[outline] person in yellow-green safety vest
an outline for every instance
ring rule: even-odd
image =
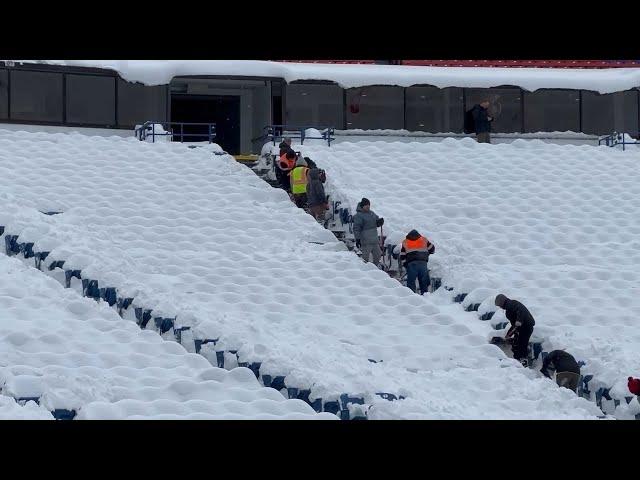
[[[289,174],[291,187],[291,191],[293,198],[293,200],[297,207],[301,208],[305,208],[307,201],[307,174],[309,169],[306,162],[303,157],[300,156],[296,162],[296,165]]]

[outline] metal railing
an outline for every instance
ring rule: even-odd
[[[301,145],[304,144],[304,139],[314,139],[327,141],[328,146],[331,146],[331,141],[335,140],[334,132],[336,128],[332,127],[300,126],[286,125],[269,125],[264,127],[265,135],[274,145],[285,137],[289,137],[293,139],[299,139]],[[321,131],[321,136],[318,137],[306,136],[306,129],[315,129]]]
[[[626,134],[622,133],[615,132],[611,134],[598,139],[598,145],[600,146],[604,144],[608,147],[614,147],[621,144],[624,152],[626,145],[640,145],[640,141],[627,141],[625,137]]]
[[[177,141],[184,143],[186,137],[188,142],[190,138],[207,139],[209,144],[213,142],[216,137],[216,124],[214,123],[173,122],[148,121],[135,129],[135,136],[141,141],[145,141],[149,136],[154,144],[156,137],[165,137],[170,136],[172,141]],[[202,132],[196,133],[184,133],[184,126],[190,127],[195,126],[205,127]],[[174,131],[179,128],[179,131]]]

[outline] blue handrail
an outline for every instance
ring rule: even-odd
[[[614,147],[617,145],[621,145],[624,152],[626,145],[640,145],[640,141],[636,141],[630,142],[625,140],[625,134],[616,132],[612,133],[612,134],[599,138],[598,143],[599,147],[603,144],[609,147]]]
[[[216,137],[216,123],[173,122],[146,121],[143,125],[135,129],[135,136],[141,141],[145,141],[150,135],[152,139],[152,143],[155,143],[155,137],[171,136],[173,141],[173,137],[179,137],[182,144],[185,138],[194,137],[198,138],[207,137],[209,143],[213,143],[213,141]],[[184,126],[207,126],[206,133],[184,133]],[[164,131],[162,132],[156,132],[156,125],[160,125]],[[174,132],[173,126],[178,126],[180,130],[179,133]]]
[[[336,128],[332,127],[302,126],[284,125],[270,125],[263,127],[266,132],[265,135],[275,146],[277,142],[285,137],[295,138],[300,139],[300,143],[303,144],[305,139],[315,139],[327,141],[328,146],[331,146],[331,141],[335,139],[334,133]],[[321,136],[319,137],[306,136],[306,130],[311,128],[321,130]]]

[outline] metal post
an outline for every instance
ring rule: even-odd
[[[155,143],[155,123],[156,122],[152,123],[152,143]]]
[[[183,131],[184,123],[180,123],[181,131],[181,143],[184,143],[184,135]]]

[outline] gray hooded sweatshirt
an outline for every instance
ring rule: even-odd
[[[353,230],[355,239],[360,240],[361,244],[377,244],[379,241],[377,230],[377,221],[379,217],[372,211],[364,212],[359,202],[358,203],[355,216],[353,218]]]
[[[326,196],[324,186],[320,180],[319,176],[320,170],[317,168],[313,168],[308,171],[307,199],[308,205],[311,207],[322,205],[326,203]]]

